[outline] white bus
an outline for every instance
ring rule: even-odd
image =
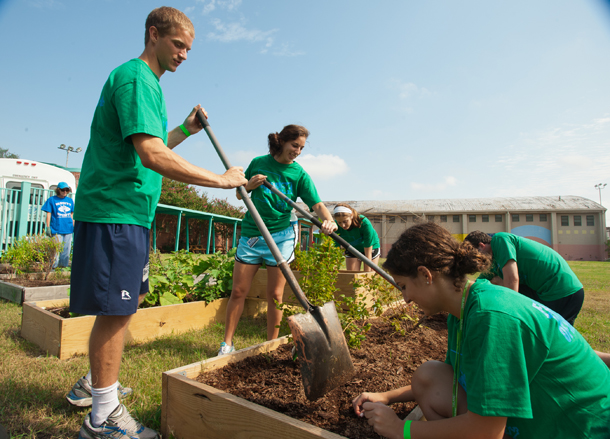
[[[23,182],[30,182],[32,188],[55,190],[59,182],[65,181],[74,193],[76,183],[74,175],[70,172],[64,169],[32,160],[18,159],[0,158],[0,188],[11,189],[20,189]]]
[[[72,173],[64,169],[36,161],[21,159],[0,158],[0,252],[21,236],[32,234],[44,233],[46,214],[41,211],[41,207],[50,196],[54,195],[54,191],[60,182],[66,182],[75,193],[76,187],[76,179]],[[30,186],[28,195],[22,195],[22,189],[25,182]]]

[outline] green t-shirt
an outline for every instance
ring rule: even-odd
[[[380,247],[380,244],[378,235],[371,223],[370,220],[362,215],[359,215],[362,221],[360,227],[353,227],[347,231],[339,226],[338,227],[336,234],[340,236],[357,250],[362,253],[364,253],[364,249],[370,247],[376,249]],[[339,246],[338,242],[336,245]]]
[[[478,280],[471,288],[465,307],[459,382],[466,391],[469,410],[481,416],[507,416],[506,433],[516,439],[562,438],[569,439],[585,438],[594,439],[610,438],[610,371],[580,334],[558,314],[541,304],[511,290],[493,285],[488,280]],[[449,314],[448,323],[448,349],[446,363],[455,365],[456,341],[459,319]]]
[[[245,173],[246,178],[249,179],[255,175],[262,174],[267,176],[267,181],[293,201],[300,197],[309,208],[321,201],[314,184],[310,177],[298,163],[286,164],[280,164],[269,154],[264,156],[257,157],[252,160]],[[290,227],[291,206],[264,186],[262,185],[251,193],[251,199],[270,233],[275,233]],[[241,235],[247,237],[256,237],[261,235],[249,212],[247,211],[241,225]]]
[[[145,62],[139,59],[134,59],[113,70],[104,86],[96,109],[91,127],[90,140],[84,157],[82,169],[76,196],[78,202],[75,207],[74,220],[98,223],[132,224],[150,228],[161,191],[161,175],[143,166],[131,140],[131,135],[141,133],[159,137],[167,145],[167,117],[164,97],[157,77]]]
[[[494,234],[491,241],[492,259],[492,271],[503,279],[502,268],[511,260],[515,260],[518,270],[519,282],[526,285],[538,293],[541,300],[548,301],[557,300],[569,296],[584,287],[564,259],[555,251],[549,247],[529,239],[512,234],[503,232]]]

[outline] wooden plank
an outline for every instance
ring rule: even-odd
[[[38,287],[28,287],[24,288],[23,302],[48,300],[61,299],[68,299],[68,289],[71,287],[68,285],[54,285],[56,286]]]
[[[245,439],[344,439],[344,437],[278,413],[227,393],[176,374],[167,374],[167,408],[166,422],[162,427],[163,437],[170,437],[170,433],[177,439],[189,439],[193,438],[220,439],[232,438]]]
[[[35,302],[27,302],[23,304],[22,322],[21,336],[39,346],[49,354],[59,356],[61,341],[61,318],[37,306]]]
[[[19,285],[13,284],[9,282],[0,282],[0,298],[6,299],[6,300],[20,304],[23,303],[23,287]]]
[[[49,300],[47,301],[28,302],[27,313],[24,302],[24,315],[22,319],[22,336],[38,345],[50,354],[55,355],[62,359],[68,358],[76,354],[87,354],[90,334],[95,321],[95,316],[86,316],[64,319],[52,313],[48,312],[45,308],[63,307],[69,305],[69,300]],[[198,302],[141,309],[133,316],[125,336],[125,341],[144,341],[170,334],[177,334],[194,329],[199,329],[217,321],[225,322],[227,298],[214,301],[207,305],[203,302]],[[255,299],[247,299],[244,308],[244,315],[257,315],[266,310],[266,301]]]

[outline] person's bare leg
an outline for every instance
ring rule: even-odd
[[[346,258],[346,269],[349,271],[361,271],[361,262],[359,259],[355,258]]]
[[[91,334],[89,344],[89,355],[91,371],[91,383],[93,388],[104,388],[113,384],[118,381],[119,372],[124,343],[124,336],[130,320],[132,316],[97,316]]]
[[[437,361],[428,361],[420,366],[415,372],[412,379],[412,388],[415,398],[427,420],[431,421],[443,419],[452,417],[452,398],[453,368],[449,365],[445,363]],[[466,413],[467,409],[467,401],[466,394],[462,387],[458,385],[458,414]]]
[[[284,288],[286,283],[286,280],[279,267],[268,267],[267,272],[267,299],[268,303],[267,314],[267,339],[270,340],[277,338],[279,334],[279,328],[277,327],[280,323],[283,315],[283,311],[276,309],[275,301],[282,303],[283,299]]]
[[[610,368],[610,353],[606,353],[598,351],[595,351],[596,353],[609,368]]]
[[[236,261],[233,272],[233,286],[230,298],[227,305],[225,325],[225,331],[224,342],[231,346],[232,339],[237,328],[238,323],[243,311],[245,300],[248,294],[253,279],[260,266],[244,264]]]

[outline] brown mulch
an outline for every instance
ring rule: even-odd
[[[197,381],[227,392],[291,417],[352,439],[380,438],[366,422],[354,414],[351,401],[362,392],[382,392],[410,384],[412,374],[420,365],[429,360],[444,361],[447,343],[446,313],[427,318],[417,327],[411,322],[404,322],[402,326],[407,328],[406,336],[399,335],[390,324],[380,319],[371,320],[373,325],[360,349],[350,350],[356,371],[354,378],[348,383],[331,391],[323,397],[313,402],[306,399],[303,389],[298,361],[293,361],[291,357],[292,344],[282,345],[274,352],[258,355],[198,376]],[[400,418],[404,418],[415,406],[414,402],[396,404],[392,406]]]
[[[57,279],[52,278],[47,280],[39,279],[31,279],[18,277],[18,278],[5,279],[5,281],[14,284],[26,287],[40,287],[45,286],[66,285],[70,284],[70,279],[63,278]]]

